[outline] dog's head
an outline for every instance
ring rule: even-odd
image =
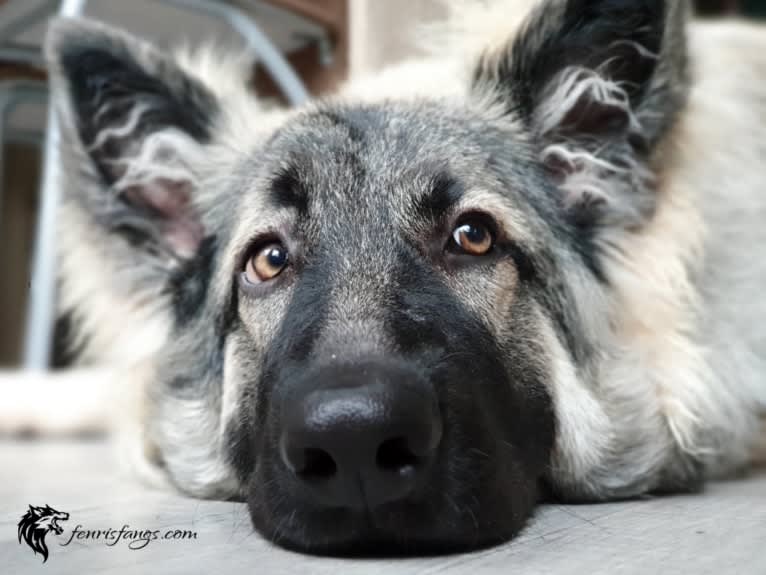
[[[643,225],[654,208],[651,156],[683,102],[682,2],[549,0],[530,14],[524,25],[501,45],[490,46],[442,95],[396,100],[396,84],[377,101],[330,100],[293,113],[261,112],[247,94],[244,79],[225,75],[210,61],[173,59],[134,39],[91,23],[56,23],[47,46],[70,144],[67,155],[70,184],[64,206],[63,293],[87,327],[88,302],[75,299],[89,280],[112,295],[111,305],[131,308],[124,332],[158,319],[167,331],[152,354],[151,412],[145,425],[173,482],[197,495],[246,497],[256,529],[277,541],[301,549],[449,549],[486,544],[512,537],[526,521],[554,464],[566,475],[567,450],[601,440],[563,414],[589,405],[560,405],[567,390],[585,381],[608,305],[609,279],[603,253],[612,238]],[[83,253],[98,265],[82,270]]]

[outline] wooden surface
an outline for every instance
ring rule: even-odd
[[[18,335],[23,333],[29,287],[31,253],[37,203],[38,178],[40,161],[38,151],[30,146],[17,144],[1,146],[0,187],[0,268],[13,271],[0,279],[0,324],[3,328],[0,332],[0,367],[16,366],[20,363],[22,350],[22,338]],[[3,72],[0,65],[0,78]]]
[[[347,77],[349,60],[349,31],[348,0],[265,0],[271,4],[289,10],[320,25],[325,29],[329,43],[330,61],[323,63],[319,44],[315,41],[296,51],[286,54],[287,60],[302,80],[311,94],[320,95],[330,93]],[[262,97],[279,97],[284,101],[280,91],[265,69],[258,63],[255,70],[255,92]]]
[[[753,477],[739,481],[711,485],[705,494],[596,505],[543,506],[522,536],[510,544],[472,554],[415,559],[361,560],[318,558],[283,551],[268,544],[253,532],[243,503],[197,501],[166,492],[153,491],[116,472],[111,449],[102,442],[8,442],[0,442],[0,569],[4,574],[51,573],[173,574],[226,573],[327,575],[372,574],[381,575],[482,573],[519,574],[717,574],[766,575],[766,477]],[[197,540],[151,542],[141,550],[130,550],[122,541],[110,547],[103,542],[86,541],[60,547],[76,524],[92,529],[119,528],[127,523],[131,529],[184,529],[197,531]],[[61,536],[47,535],[50,556],[46,564],[25,545],[17,541],[17,522],[29,504],[50,506],[71,513]]]

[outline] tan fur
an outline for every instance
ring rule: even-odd
[[[616,235],[606,245],[611,261],[607,272],[617,288],[612,310],[614,356],[602,364],[593,394],[570,383],[574,374],[561,373],[555,394],[559,395],[558,417],[566,431],[559,436],[558,476],[586,478],[582,471],[597,468],[600,461],[609,456],[610,442],[622,427],[625,433],[640,433],[635,427],[624,425],[631,411],[641,406],[656,406],[645,418],[658,417],[658,426],[651,439],[658,467],[671,452],[670,444],[708,463],[711,476],[738,469],[755,456],[746,447],[754,441],[762,444],[756,414],[766,406],[766,385],[762,374],[759,386],[727,383],[726,370],[732,368],[746,373],[760,366],[717,364],[724,354],[711,349],[710,337],[705,332],[710,294],[699,293],[709,267],[706,250],[708,242],[732,241],[725,230],[712,229],[700,207],[711,202],[709,190],[723,193],[731,202],[752,205],[761,220],[766,216],[763,188],[764,175],[754,154],[764,151],[763,138],[766,115],[766,86],[758,82],[756,70],[766,70],[766,32],[760,27],[736,22],[724,24],[694,24],[691,34],[694,86],[688,105],[678,125],[655,157],[659,196],[658,210],[648,226],[626,235]],[[751,311],[755,294],[739,293],[733,284],[729,296]],[[749,256],[756,245],[740,245],[740,266],[749,267]],[[732,227],[748,227],[742,220],[729,222]],[[624,399],[625,391],[630,389],[635,401]],[[583,416],[573,421],[569,416],[573,411]],[[750,341],[741,341],[743,348],[754,344]],[[712,209],[726,209],[715,202]],[[623,370],[625,363],[637,369]]]

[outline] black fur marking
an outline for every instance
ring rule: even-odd
[[[234,448],[230,455],[230,460],[240,478],[246,480],[253,472],[255,465],[265,465],[270,457],[274,456],[272,442],[276,441],[266,430],[268,420],[279,411],[279,402],[273,399],[278,380],[289,373],[296,374],[304,370],[317,342],[320,333],[325,326],[328,309],[329,277],[319,264],[317,268],[305,273],[295,287],[285,315],[277,332],[266,349],[259,373],[257,382],[245,389],[242,405],[256,405],[261,407],[240,425],[230,427],[227,440]]]
[[[325,324],[327,312],[329,295],[331,287],[330,278],[332,262],[322,264],[318,263],[303,272],[295,287],[279,331],[272,340],[267,356],[277,362],[286,361],[305,361],[313,351],[318,336]],[[326,261],[319,256],[316,261]]]
[[[455,379],[440,381],[436,389],[443,394],[470,394],[481,403],[481,421],[487,426],[499,425],[491,437],[507,437],[510,442],[518,442],[518,455],[523,457],[522,467],[527,470],[540,469],[547,465],[549,451],[552,445],[554,420],[551,400],[544,382],[544,376],[534,363],[535,354],[521,335],[517,341],[503,343],[503,349],[474,313],[468,311],[447,287],[439,281],[417,260],[402,259],[396,276],[399,287],[388,310],[386,326],[399,346],[399,352],[418,361],[433,361],[430,367],[440,379],[445,366]],[[509,391],[511,396],[500,402],[501,389]],[[503,409],[489,408],[493,400],[502,403]],[[454,421],[453,425],[466,426],[467,421]],[[481,437],[487,430],[477,431],[472,437]],[[463,376],[471,381],[467,386]],[[490,391],[495,384],[499,390]],[[486,386],[485,390],[473,387]],[[524,331],[520,324],[519,333]]]
[[[414,211],[417,216],[430,222],[438,222],[452,211],[453,207],[459,202],[463,195],[464,191],[458,182],[445,173],[441,172],[433,177],[431,184],[431,188],[418,198],[415,204]]]
[[[170,277],[168,285],[171,292],[175,322],[177,327],[183,327],[194,318],[198,316],[204,305],[207,295],[212,276],[217,248],[217,240],[215,236],[209,236],[203,240],[195,257],[187,262],[176,272]]]
[[[513,261],[521,282],[535,282],[539,281],[540,272],[533,256],[522,246],[516,242],[505,242],[499,249],[505,254],[511,257]]]
[[[309,203],[308,192],[301,179],[299,171],[295,165],[291,165],[278,172],[272,181],[270,186],[269,193],[271,201],[278,207],[297,209],[299,217],[306,217],[308,211]]]
[[[87,345],[87,339],[77,338],[73,337],[75,332],[74,327],[76,320],[72,311],[62,313],[57,317],[54,329],[54,336],[52,366],[55,370],[71,366]]]

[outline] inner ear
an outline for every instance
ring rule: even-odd
[[[183,259],[190,259],[196,254],[205,234],[201,219],[192,201],[192,194],[195,188],[191,183],[184,181],[177,181],[160,178],[156,180],[146,181],[139,185],[129,185],[121,192],[126,202],[156,218],[160,234],[169,249]]]
[[[562,74],[564,78],[556,79],[551,83],[550,92],[542,97],[545,101],[550,102],[550,106],[541,108],[537,122],[541,127],[541,133],[545,134],[556,131],[563,137],[585,134],[602,137],[621,133],[628,129],[633,121],[630,104],[627,94],[617,83],[583,69],[574,68]]]
[[[650,168],[650,157],[657,143],[675,121],[688,91],[684,37],[685,3],[662,0],[542,0],[504,50],[488,52],[479,63],[474,76],[474,88],[486,103],[487,89],[495,101],[527,127],[542,164],[556,186],[564,213],[578,229],[599,230],[611,226],[634,228],[645,224],[656,206],[654,175]]]
[[[153,251],[165,251],[176,257],[189,258],[196,253],[204,236],[204,230],[195,206],[195,195],[201,187],[200,166],[204,163],[214,120],[217,114],[217,102],[206,86],[184,72],[175,62],[147,44],[120,32],[96,24],[65,20],[56,22],[51,29],[47,48],[55,77],[63,79],[70,110],[70,127],[94,170],[93,178],[103,191],[104,198],[89,198],[88,207],[110,231],[123,232],[129,237],[151,238]]]
[[[204,86],[193,80],[171,62],[161,57],[149,58],[110,37],[86,38],[63,44],[60,49],[59,64],[68,81],[77,132],[82,143],[95,161],[107,184],[111,184],[127,171],[126,157],[135,154],[151,135],[171,130],[176,134],[176,142],[170,142],[165,150],[156,149],[152,152],[161,160],[160,154],[171,155],[171,146],[183,137],[204,145],[209,139],[213,112],[216,108],[214,99]]]

